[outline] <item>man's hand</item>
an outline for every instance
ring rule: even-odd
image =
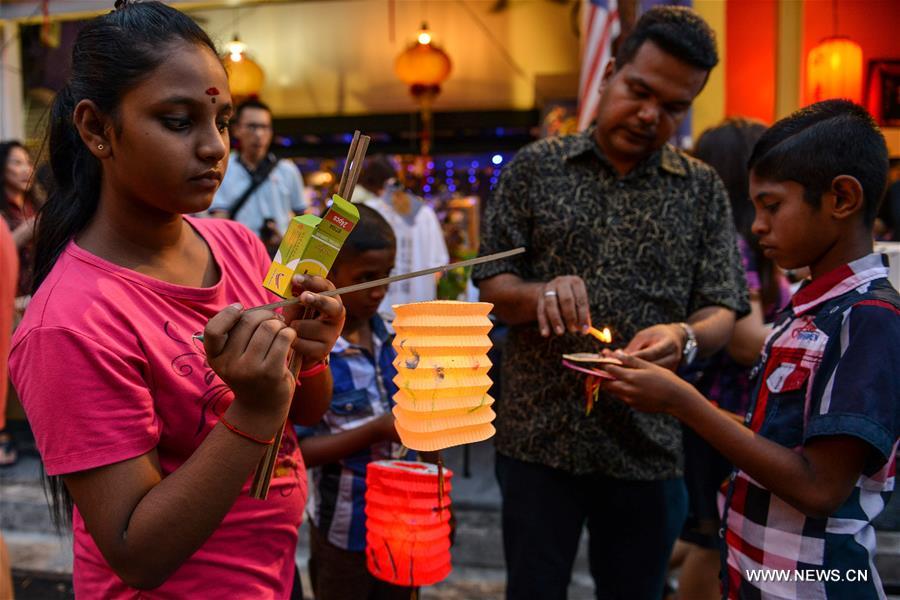
[[[676,370],[681,361],[686,338],[684,330],[678,324],[660,324],[649,327],[638,332],[624,349],[625,353],[656,364],[672,371]]]
[[[584,282],[580,277],[573,275],[558,276],[538,289],[537,308],[537,319],[541,336],[548,337],[552,332],[558,335],[563,335],[567,330],[571,333],[586,332],[591,324],[588,298]]]

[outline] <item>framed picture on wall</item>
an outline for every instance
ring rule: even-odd
[[[879,125],[889,127],[900,127],[900,59],[876,59],[870,61],[867,75],[866,96],[866,107],[875,118]]]

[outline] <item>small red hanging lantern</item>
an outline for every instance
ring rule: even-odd
[[[451,471],[443,469],[443,485],[439,481],[439,471],[437,465],[408,461],[384,460],[370,463],[367,467],[366,516],[367,568],[373,576],[396,585],[415,587],[434,584],[444,579],[451,572],[450,539],[450,485]]]
[[[857,43],[846,37],[836,36],[824,39],[810,50],[807,59],[807,76],[806,97],[808,104],[832,98],[845,98],[859,104],[862,99],[862,49]]]

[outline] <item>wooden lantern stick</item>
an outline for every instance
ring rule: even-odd
[[[370,140],[369,136],[361,136],[357,129],[354,135],[339,185],[338,196],[349,201],[352,195],[361,170],[366,151]],[[261,459],[257,467],[251,487],[250,496],[256,499],[266,499],[275,467],[286,422],[276,433],[275,439]],[[289,369],[296,382],[302,362],[300,355],[293,353],[289,360]],[[307,307],[301,319],[307,319],[310,315],[310,311]]]
[[[317,294],[326,297],[332,297],[390,284],[396,282],[460,268],[482,264],[511,257],[526,252],[524,246],[514,249],[489,255],[407,273],[361,283],[321,292]],[[299,303],[299,296],[264,305],[247,308],[246,312],[261,310],[273,310]],[[204,339],[204,334],[196,334],[191,336],[202,343]]]
[[[438,501],[439,521],[443,519],[444,501],[444,467],[442,458],[439,450],[435,453],[437,454],[438,482]]]
[[[500,252],[489,255],[420,270],[408,273],[400,274],[327,291],[319,292],[318,296],[331,297],[386,285],[399,281],[420,277],[459,268],[467,267],[512,257],[527,252],[523,246],[515,249]],[[299,296],[264,305],[247,308],[246,311],[267,310],[272,310],[299,303]],[[198,334],[195,338],[202,340],[202,336]]]

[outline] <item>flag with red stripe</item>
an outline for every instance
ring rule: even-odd
[[[578,99],[578,131],[586,129],[594,118],[599,100],[599,86],[607,63],[611,57],[612,42],[620,32],[620,23],[616,0],[585,0],[582,7],[581,26],[582,35],[581,64]]]

